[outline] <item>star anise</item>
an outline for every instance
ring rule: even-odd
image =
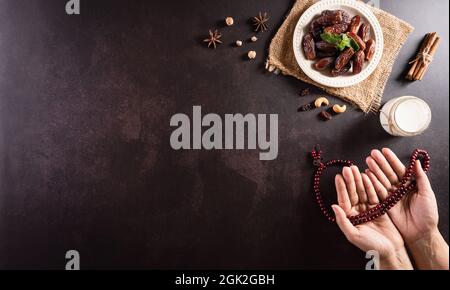
[[[253,18],[253,25],[255,26],[255,30],[256,32],[260,31],[264,31],[268,30],[268,26],[267,21],[268,23],[269,18],[266,12],[263,15],[262,12],[259,12],[259,15],[254,17]]]
[[[223,42],[219,39],[222,37],[222,34],[216,30],[213,33],[210,29],[209,32],[209,37],[203,40],[208,43],[208,47],[212,47],[211,46],[215,49],[217,48],[217,45],[222,43]]]

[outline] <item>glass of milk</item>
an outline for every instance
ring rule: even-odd
[[[394,136],[400,136],[405,137],[418,135],[424,132],[428,127],[431,121],[432,114],[430,108],[426,102],[414,96],[405,96],[396,98],[386,103],[381,110],[380,115],[380,121],[385,131]]]

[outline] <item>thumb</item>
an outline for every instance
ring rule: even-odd
[[[344,211],[340,206],[336,205],[332,205],[332,208],[335,214],[336,218],[336,222],[341,230],[349,241],[353,243],[355,242],[359,235],[359,233],[358,229],[354,226],[353,225],[347,217]]]
[[[415,164],[414,171],[416,179],[419,194],[428,194],[433,192],[428,178],[421,165],[421,163],[418,159]]]

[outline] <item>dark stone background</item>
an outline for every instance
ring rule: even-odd
[[[362,268],[365,263],[364,254],[347,242],[337,228],[324,220],[313,199],[310,183],[312,168],[308,154],[314,143],[321,143],[327,158],[351,158],[361,165],[371,148],[392,147],[405,161],[415,147],[428,149],[433,159],[430,176],[439,201],[441,230],[448,241],[449,104],[448,1],[381,1],[382,8],[411,23],[416,29],[402,50],[389,81],[384,100],[407,94],[423,97],[431,106],[433,113],[432,127],[422,136],[408,139],[388,137],[379,125],[378,117],[353,110],[325,124],[317,118],[317,112],[297,113],[295,108],[315,97],[298,98],[298,93],[305,85],[295,79],[264,73],[263,65],[269,41],[292,5],[292,1],[253,0],[249,1],[156,1],[82,0],[81,16],[67,16],[64,11],[65,1],[0,0],[0,268],[64,268],[66,250],[75,249],[81,253],[81,268],[270,268],[275,269]],[[169,117],[180,112],[190,114],[193,105],[201,105],[204,113],[279,113],[279,157],[274,161],[259,161],[257,151],[173,151],[169,144]],[[408,83],[401,79],[407,63],[414,54],[424,33],[437,30],[444,40],[424,82]],[[270,12],[271,31],[257,36],[261,39],[238,49],[231,45],[237,38],[245,40],[253,34],[247,20],[261,10]],[[215,51],[207,49],[201,42],[208,30],[214,27],[222,28],[225,44]],[[223,18],[230,15],[238,22],[231,28],[219,27]],[[244,55],[250,48],[259,52],[256,61],[246,61]]]

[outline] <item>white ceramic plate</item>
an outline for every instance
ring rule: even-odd
[[[303,72],[314,81],[325,86],[338,88],[341,87],[348,87],[356,84],[364,80],[372,74],[382,57],[384,43],[382,29],[376,17],[366,5],[355,0],[323,0],[314,4],[303,13],[298,22],[295,29],[293,39],[293,47],[296,60]],[[361,21],[366,23],[370,26],[371,38],[375,39],[376,43],[376,47],[375,52],[370,62],[365,62],[363,69],[359,74],[355,75],[350,74],[336,77],[333,77],[325,72],[317,71],[313,66],[316,60],[307,60],[304,55],[302,47],[302,41],[303,37],[307,32],[309,26],[314,17],[320,15],[322,11],[340,9],[345,11],[352,17],[357,14],[361,16]]]

